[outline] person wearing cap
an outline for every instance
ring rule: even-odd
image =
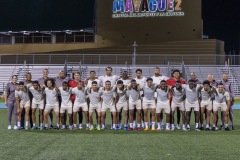
[[[181,84],[186,84],[185,80],[184,79],[180,77],[180,71],[178,69],[174,69],[176,70],[173,70],[172,75],[173,76],[166,81],[168,86],[172,86],[171,87],[175,86],[176,82],[176,81],[180,81]],[[180,124],[180,119],[181,117],[179,108],[177,108],[177,123],[176,127],[177,129],[181,129]],[[172,100],[172,95],[170,93],[170,104]]]

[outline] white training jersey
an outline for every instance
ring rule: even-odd
[[[127,89],[125,88],[126,89],[122,90],[117,89],[118,102],[116,103],[125,103],[127,100],[127,93],[126,95]]]
[[[58,93],[55,88],[51,89],[47,88],[45,88],[44,92],[46,95],[46,104],[51,105],[56,105],[54,104],[58,103],[58,101],[57,97]]]
[[[133,103],[140,99],[140,90],[130,89],[131,90],[127,90],[127,94],[129,97],[129,103]]]
[[[71,88],[67,88],[67,90],[63,90],[63,87],[59,87],[60,95],[61,93],[62,104],[67,105],[68,105],[69,101],[71,97],[72,92],[72,88],[70,87]]]
[[[95,92],[92,88],[90,92],[87,91],[88,97],[89,95],[90,105],[95,106],[97,106],[101,101],[102,92],[102,88],[100,88]]]
[[[40,89],[35,90],[34,87],[30,87],[29,90],[32,94],[33,95],[33,99],[37,102],[41,102],[39,101],[43,100],[43,91],[44,90]]]
[[[169,78],[163,75],[161,76],[152,76],[151,78],[153,79],[153,83],[156,84],[158,84],[159,85],[162,80],[163,80],[167,81]]]
[[[157,86],[158,85],[154,84],[150,87],[146,86],[148,85],[143,86],[142,91],[143,89],[144,95],[143,100],[145,101],[149,101],[156,100],[154,98],[154,94]]]
[[[215,100],[214,101],[218,103],[227,103],[225,102],[230,100],[230,96],[229,92],[225,91],[221,93],[220,93],[218,89],[216,89],[217,93],[217,95],[215,92],[214,96],[215,94]]]
[[[24,91],[19,91],[21,90],[17,91],[19,90],[15,90],[15,97],[19,99],[20,101],[20,103],[27,103],[25,102],[29,101],[29,97],[28,92]]]
[[[92,82],[95,81],[97,82],[97,84],[99,87],[103,85],[102,84],[101,80],[96,78],[95,80],[91,80],[89,79],[87,83],[87,88],[91,88],[92,86]]]
[[[156,89],[157,95],[157,102],[159,103],[163,103],[169,101],[169,92],[165,90],[163,90],[159,88]]]
[[[197,85],[196,88],[191,89],[189,86],[190,85],[185,85],[184,83],[182,86],[185,90],[186,94],[186,98],[189,103],[196,103],[194,102],[198,101],[198,90],[200,86],[201,85]]]
[[[120,77],[116,75],[109,76],[105,75],[106,76],[101,76],[97,78],[100,80],[101,80],[103,88],[104,86],[105,88],[105,83],[106,81],[110,81],[111,82],[111,86],[114,86],[115,85],[117,81]]]
[[[173,88],[172,97],[172,102],[176,104],[178,104],[182,102],[183,102],[183,97],[184,97],[186,93],[185,94],[185,89],[181,87],[179,90],[175,87]]]
[[[108,105],[106,106],[110,106],[114,105],[114,98],[116,98],[116,94],[115,89],[116,91],[116,86],[112,87],[111,88],[109,91],[103,89],[102,87],[101,91],[102,89],[102,96],[103,104]]]
[[[141,87],[139,88],[144,88],[142,87],[147,84],[146,83],[147,78],[146,77],[136,78],[138,77],[134,78],[136,81],[136,83]]]
[[[76,87],[72,89],[72,94],[75,94],[76,96],[75,102],[81,103],[85,103],[86,101],[86,89],[84,87],[80,90]]]

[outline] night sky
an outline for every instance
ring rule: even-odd
[[[0,0],[0,31],[5,31],[14,30],[18,31],[29,30],[57,30],[78,29],[91,27],[95,24],[93,23],[94,15],[94,0],[67,0],[63,1],[55,0]],[[204,34],[209,36],[210,38],[214,38],[219,39],[225,41],[225,49],[227,54],[239,54],[240,34],[240,12],[238,8],[240,7],[240,0],[202,0],[202,14],[204,29]]]

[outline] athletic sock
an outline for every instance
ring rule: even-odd
[[[133,127],[137,126],[136,125],[136,121],[133,121]]]
[[[161,129],[161,122],[158,122],[157,124],[159,129],[160,127]]]
[[[148,122],[145,122],[145,128],[148,128]]]
[[[113,128],[116,128],[116,124],[113,124]]]
[[[171,128],[175,128],[174,124],[170,125],[173,127]]]
[[[141,126],[141,124],[139,122],[137,125],[137,128],[140,128]]]
[[[190,128],[190,126],[191,125],[187,124],[187,128]]]
[[[194,128],[199,128],[199,123],[196,123],[196,127]]]
[[[73,125],[76,129],[77,125],[76,124]]]
[[[144,121],[142,121],[142,127],[144,127]]]
[[[155,122],[152,122],[152,127],[155,127]]]
[[[63,128],[65,128],[65,125],[62,125]]]
[[[166,123],[166,129],[169,129],[170,125],[170,123]]]
[[[105,124],[102,124],[102,128],[105,128]]]
[[[79,127],[82,127],[82,124],[80,122]]]
[[[19,122],[17,122],[18,127],[20,127],[21,123]]]
[[[228,124],[225,124],[225,128],[229,127],[228,126]]]
[[[37,124],[33,123],[33,127],[37,126],[35,125]]]
[[[87,128],[89,128],[89,124],[87,122],[86,127]]]
[[[207,123],[206,128],[209,128],[209,124],[208,125]]]
[[[185,128],[185,125],[183,123],[182,127]]]
[[[57,127],[59,127],[59,124],[57,122]]]
[[[127,124],[125,124],[124,127],[127,127]]]
[[[43,123],[40,123],[41,128],[43,125]]]
[[[28,121],[26,121],[26,127],[28,127]]]
[[[213,127],[216,127],[215,123],[214,125],[213,123]]]
[[[48,126],[48,124],[45,124],[46,129]]]

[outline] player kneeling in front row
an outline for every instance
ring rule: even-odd
[[[62,87],[59,87],[59,91],[61,95],[62,102],[61,103],[60,113],[62,126],[61,130],[62,129],[66,129],[65,122],[65,113],[67,110],[69,117],[69,130],[70,130],[74,129],[72,127],[73,122],[72,124],[72,101],[70,100],[72,92],[72,88],[70,87],[68,87],[68,83],[67,82],[63,82],[62,85]]]
[[[160,82],[160,86],[156,89],[157,95],[157,105],[156,109],[157,119],[158,128],[157,129],[159,132],[161,129],[161,122],[162,124],[161,119],[162,119],[161,116],[162,111],[164,110],[166,114],[166,131],[169,131],[170,129],[170,109],[169,94],[169,90],[166,84],[166,82],[167,81],[163,80]]]
[[[44,112],[44,127],[45,125],[44,129],[47,130],[48,130],[48,118],[49,114],[52,109],[54,110],[56,116],[56,120],[57,124],[56,129],[60,130],[60,127],[59,122],[60,124],[59,115],[59,104],[57,96],[58,96],[58,89],[59,88],[55,87],[55,81],[52,79],[47,79],[46,81],[45,79],[45,83],[46,89],[45,87],[44,91],[46,98],[46,106]]]
[[[74,102],[73,111],[73,119],[74,129],[78,128],[77,127],[76,123],[77,121],[77,114],[80,108],[82,108],[82,109],[84,113],[86,124],[86,130],[89,130],[89,124],[88,111],[88,107],[86,102],[86,98],[87,90],[84,86],[83,88],[82,81],[80,81],[77,83],[77,87],[73,88],[71,93],[76,95],[76,98]],[[79,129],[82,129],[81,125],[80,127],[79,125]]]
[[[89,111],[90,130],[94,130],[93,121],[93,112],[95,111],[98,117],[97,120],[97,124],[96,129],[99,130],[100,130],[101,118],[101,98],[102,92],[100,88],[98,87],[98,83],[95,81],[92,82],[92,87],[87,90],[87,94],[88,94],[90,100]]]
[[[186,100],[185,104],[186,110],[187,129],[188,130],[190,130],[190,116],[191,108],[193,108],[195,113],[196,125],[195,129],[196,131],[200,131],[199,126],[199,115],[200,117],[199,110],[198,94],[198,90],[200,87],[200,85],[195,85],[193,80],[189,80],[188,85],[183,85],[181,86],[185,89],[186,93]]]
[[[181,110],[182,116],[182,130],[186,131],[186,125],[185,127],[186,122],[185,113],[185,106],[184,102],[186,95],[185,90],[182,86],[180,81],[176,81],[176,82],[175,86],[171,88],[172,98],[171,108],[172,110],[172,123],[171,130],[175,130],[174,120],[175,120],[174,116],[176,108],[179,108],[180,112]]]
[[[26,130],[28,129],[29,117],[30,105],[30,101],[28,91],[26,87],[24,86],[24,82],[19,82],[19,85],[17,90],[15,90],[15,94],[16,102],[18,117],[18,123],[17,123],[19,131],[21,128],[21,114],[24,107],[25,110],[25,121],[26,119],[25,126],[26,124],[25,128]]]
[[[137,111],[137,130],[140,131],[142,130],[141,125],[141,114],[142,108],[141,103],[140,92],[140,88],[137,83],[136,80],[131,80],[131,84],[128,86],[128,90],[127,93],[129,97],[129,106],[130,116],[129,123],[130,121],[130,126],[128,130],[131,131],[134,129],[133,123],[135,108]]]
[[[43,89],[39,84],[38,81],[33,81],[32,85],[27,87],[29,88],[29,90],[32,94],[33,95],[32,104],[32,119],[33,125],[32,130],[35,130],[36,128],[36,112],[37,108],[39,108],[40,122],[39,129],[42,130],[43,130],[43,118],[44,106]]]
[[[214,111],[213,120],[213,126],[212,130],[215,131],[216,129],[216,119],[218,112],[219,107],[224,113],[224,118],[225,130],[228,131],[229,131],[228,122],[229,110],[231,103],[230,95],[226,90],[225,92],[224,87],[222,83],[221,83],[217,86],[219,87],[215,90],[214,88],[213,91],[215,96],[215,100],[213,102],[213,113]]]
[[[122,113],[122,108],[124,111],[124,130],[128,131],[128,107],[127,96],[126,91],[127,93],[127,87],[126,89],[122,80],[118,80],[117,83],[117,92],[116,90],[117,96],[117,100],[118,98],[116,105],[117,113],[117,117],[116,115],[117,119],[118,129],[121,129],[120,117]]]
[[[116,130],[117,130],[116,121],[116,111],[115,104],[116,94],[115,89],[116,91],[116,86],[111,87],[111,83],[110,81],[106,81],[105,84],[105,86],[102,91],[102,118],[101,116],[102,120],[102,130],[105,130],[106,129],[105,120],[106,110],[109,109],[113,116],[113,129]]]
[[[207,80],[203,82],[203,87],[199,88],[199,95],[201,100],[200,107],[201,105],[201,110],[200,121],[201,125],[200,130],[201,130],[205,129],[203,127],[203,115],[204,113],[208,114],[206,116],[206,129],[207,131],[210,130],[210,125],[209,127],[210,121],[210,120],[212,109],[212,99],[211,101],[212,95],[212,89],[210,87],[210,82]],[[206,112],[204,111],[207,110]]]

